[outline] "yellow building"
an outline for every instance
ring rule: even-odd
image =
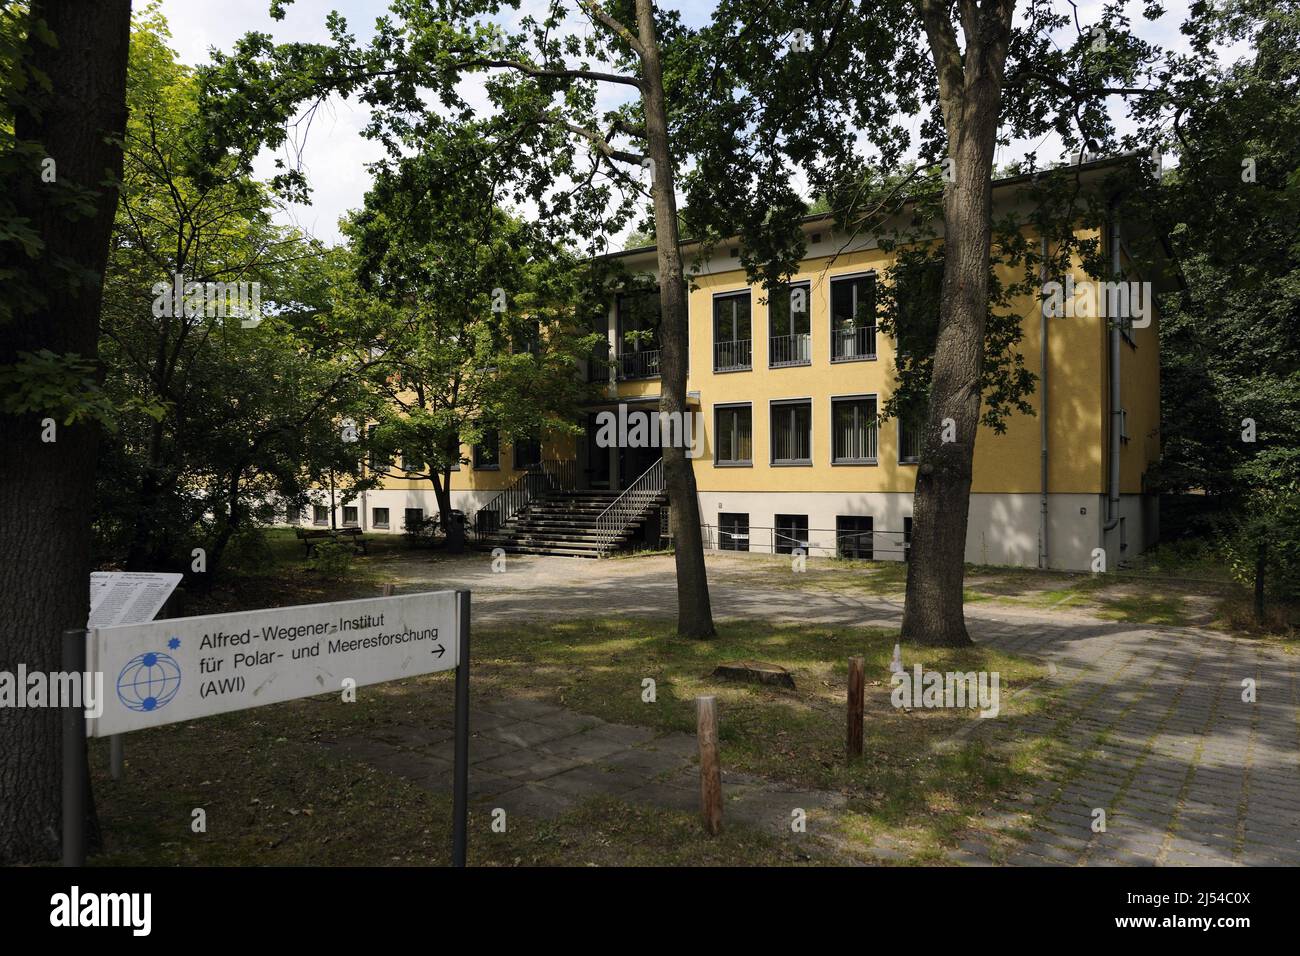
[[[895,382],[893,341],[858,317],[893,258],[870,235],[847,241],[825,216],[803,222],[809,248],[786,298],[749,285],[734,248],[723,242],[691,276],[688,394],[703,430],[694,464],[707,546],[722,549],[902,559],[908,544],[919,442],[906,421],[875,421]],[[1020,351],[1039,382],[1030,400],[1036,415],[1013,414],[1003,435],[981,426],[976,446],[966,557],[970,563],[1094,569],[1099,548],[1109,569],[1153,543],[1157,533],[1157,499],[1146,491],[1146,476],[1160,452],[1158,318],[1148,309],[1138,320],[1113,323],[1106,317],[1124,303],[1077,269],[1071,277],[1051,277],[1065,286],[1063,316],[1046,316],[1039,297],[1027,296],[1013,307],[1024,319]],[[605,550],[632,537],[630,528],[612,536],[623,517],[656,530],[658,447],[640,447],[602,425],[657,406],[659,387],[654,301],[624,295],[611,304],[606,323],[612,367],[592,363],[593,380],[607,377],[605,396],[586,416],[584,438],[522,449],[463,449],[466,462],[453,478],[453,505],[480,523],[480,531],[506,525],[488,544],[578,554]],[[391,482],[381,491],[371,491],[349,517],[368,530],[399,530],[406,510],[437,511],[426,482]],[[1126,252],[1124,224],[1112,221],[1102,241],[1127,282],[1141,283]],[[995,217],[1026,201],[1027,176],[994,183]],[[633,271],[655,274],[653,247],[615,254]],[[1086,185],[1099,185],[1109,160],[1076,167]],[[565,472],[534,479],[535,489],[523,488],[542,459]],[[493,500],[513,486],[512,506],[493,512]],[[578,525],[601,522],[594,537]]]

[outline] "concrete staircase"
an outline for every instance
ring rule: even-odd
[[[625,525],[612,533],[598,528],[597,521],[619,497],[619,493],[611,491],[583,490],[579,491],[551,491],[532,500],[498,529],[477,539],[477,546],[487,550],[501,548],[508,553],[553,555],[595,558],[626,547],[646,520],[658,514],[656,507],[667,503],[665,494],[647,500],[637,513],[628,515]]]

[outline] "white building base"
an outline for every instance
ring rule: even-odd
[[[1130,494],[1121,499],[1121,525],[1104,534],[1106,500],[1103,494],[1052,494],[1048,496],[1046,562],[1041,562],[1041,497],[1036,494],[972,494],[965,557],[966,563],[1088,571],[1093,570],[1099,548],[1105,551],[1105,569],[1111,570],[1157,541],[1157,498]],[[841,516],[871,516],[870,549],[875,560],[902,560],[912,513],[912,493],[712,492],[701,492],[700,500],[706,547],[719,548],[731,543],[721,527],[721,515],[748,515],[748,550],[767,554],[789,539],[778,536],[779,515],[807,518],[807,554],[824,557],[837,555],[837,518]]]

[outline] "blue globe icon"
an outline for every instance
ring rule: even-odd
[[[171,701],[179,690],[181,679],[181,668],[174,658],[162,652],[148,652],[135,656],[123,667],[117,682],[117,693],[122,703],[131,710],[142,712],[150,712],[161,708]]]

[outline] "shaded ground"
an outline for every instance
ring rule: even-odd
[[[905,665],[1005,671],[1002,713],[988,721],[950,710],[901,712],[888,705],[887,668],[902,607],[903,566],[816,560],[796,574],[787,559],[712,554],[709,564],[715,614],[727,624],[716,642],[680,642],[670,636],[675,600],[672,558],[661,556],[612,561],[511,557],[499,574],[485,554],[459,558],[379,549],[356,581],[328,586],[301,572],[211,596],[209,609],[373,595],[380,581],[397,581],[399,591],[467,587],[474,591],[476,727],[472,863],[782,864],[864,861],[1062,863],[1300,863],[1300,695],[1294,655],[1204,629],[1161,625],[1161,619],[1185,617],[1193,595],[1182,589],[1167,600],[1134,584],[994,571],[972,574],[968,620],[979,647],[960,658],[904,647]],[[440,675],[366,690],[361,708],[321,698],[130,736],[128,778],[118,784],[96,775],[114,862],[441,862],[446,856],[450,682]],[[692,698],[702,692],[719,696],[727,806],[724,838],[706,838],[697,824]],[[845,661],[863,654],[869,679],[866,760],[851,766],[842,759]],[[707,678],[715,662],[740,656],[776,661],[795,673],[797,691],[722,684]],[[190,810],[210,806],[208,835],[189,833]],[[506,810],[507,833],[492,831],[493,809]],[[794,810],[807,811],[807,833],[789,827]],[[657,704],[642,699],[646,678],[656,680]],[[1256,702],[1241,700],[1246,679],[1254,680]],[[301,598],[299,584],[323,595]]]

